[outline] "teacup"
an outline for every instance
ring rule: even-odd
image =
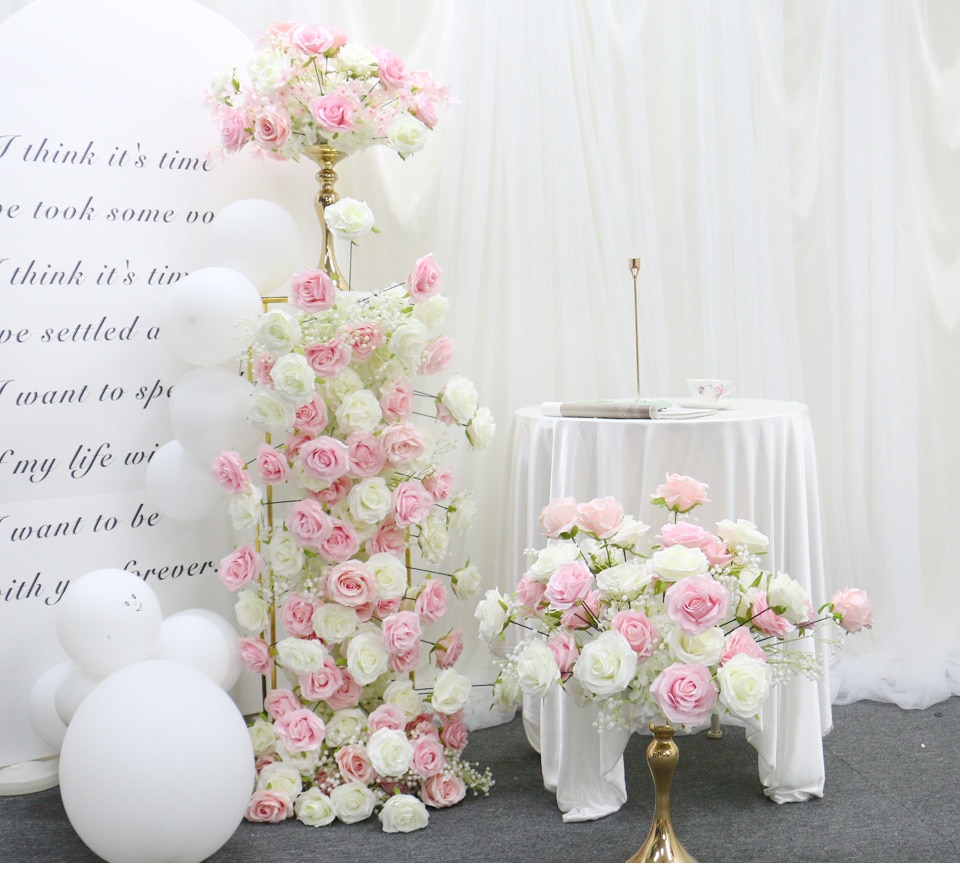
[[[703,401],[716,402],[726,399],[733,394],[734,386],[732,380],[709,378],[694,378],[685,380],[692,399]]]

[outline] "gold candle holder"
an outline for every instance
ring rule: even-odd
[[[628,265],[633,278],[634,306],[635,344],[636,368],[636,395],[637,399],[641,399],[641,369],[639,335],[639,320],[638,287],[637,281],[641,265],[641,260],[638,256],[629,259]]]

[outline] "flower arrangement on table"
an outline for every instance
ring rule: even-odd
[[[453,374],[432,392],[413,388],[414,379],[432,380],[452,365],[454,341],[441,332],[449,304],[439,289],[443,272],[431,254],[418,259],[405,280],[373,293],[340,290],[322,269],[306,269],[291,277],[287,302],[269,309],[252,324],[244,356],[253,379],[248,418],[269,437],[251,460],[226,450],[213,461],[213,476],[229,494],[229,514],[241,544],[219,563],[218,576],[237,595],[236,618],[248,635],[240,640],[241,659],[250,671],[274,678],[279,667],[291,687],[274,687],[265,694],[264,713],[251,726],[258,775],[246,818],[255,821],[279,821],[293,816],[310,825],[359,821],[379,810],[385,831],[408,831],[427,825],[428,809],[454,805],[469,791],[487,793],[493,780],[461,759],[467,738],[464,714],[472,683],[454,668],[463,646],[461,629],[442,626],[450,590],[464,600],[476,594],[481,576],[469,560],[449,575],[414,564],[437,565],[448,556],[451,535],[467,529],[475,513],[471,494],[456,489],[452,470],[442,462],[461,434],[474,450],[488,446],[496,425],[469,378]],[[341,200],[331,225],[350,240],[373,226],[364,204]],[[427,688],[416,687],[423,674],[434,677]],[[285,635],[275,640],[277,619]]]
[[[689,477],[670,474],[651,499],[670,511],[671,519],[652,537],[649,526],[629,515],[610,497],[578,503],[572,498],[553,499],[538,518],[550,542],[543,549],[528,551],[529,566],[511,595],[488,590],[476,610],[481,637],[492,644],[512,623],[531,631],[502,659],[494,697],[504,709],[513,710],[526,694],[542,698],[558,685],[584,702],[600,703],[600,724],[637,725],[651,719],[686,728],[704,726],[714,714],[756,718],[773,685],[797,673],[817,677],[823,668],[817,655],[790,643],[812,633],[821,621],[852,634],[873,625],[867,594],[858,589],[843,589],[815,612],[803,587],[784,572],[773,573],[759,566],[769,540],[749,520],[720,521],[715,534],[682,517],[707,501],[707,486]],[[839,644],[842,636],[831,634],[830,643]]]
[[[260,39],[258,49],[247,66],[248,84],[242,84],[236,69],[223,72],[211,86],[208,98],[220,124],[222,149],[229,154],[248,146],[257,153],[282,160],[297,159],[309,147],[327,145],[349,155],[376,144],[384,144],[403,158],[422,149],[427,132],[436,125],[440,109],[449,102],[447,88],[436,83],[429,73],[409,70],[403,60],[382,46],[368,47],[349,42],[345,33],[335,27],[281,22],[272,24]]]

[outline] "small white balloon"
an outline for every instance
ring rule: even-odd
[[[296,222],[287,211],[274,202],[260,199],[245,199],[234,203],[219,211],[210,226],[208,246],[210,263],[237,271],[246,276],[264,294],[268,294],[284,283],[298,267],[300,236]]]
[[[120,569],[106,568],[89,572],[70,582],[56,609],[56,630],[59,641],[66,654],[84,670],[96,676],[102,676],[131,663],[151,657],[158,644],[162,615],[159,601],[150,586],[137,575]]]
[[[201,465],[191,458],[179,440],[173,440],[158,448],[148,463],[145,475],[145,487],[152,500],[165,515],[180,521],[197,521],[210,515],[225,496],[213,478],[209,465]]]
[[[68,725],[82,702],[103,677],[92,674],[74,664],[57,685],[54,695],[54,705],[57,716],[64,725]]]
[[[34,683],[28,696],[27,708],[31,726],[37,735],[52,748],[59,751],[67,728],[66,722],[61,718],[57,710],[55,699],[58,688],[63,680],[77,666],[71,661],[65,661],[50,668],[43,672]]]
[[[262,313],[262,300],[254,284],[239,272],[219,266],[199,268],[167,288],[157,308],[161,339],[173,356],[196,366],[217,365],[237,357],[243,344],[242,321],[254,319]]]
[[[263,433],[247,421],[249,399],[254,386],[244,377],[217,367],[203,367],[187,372],[176,384],[172,392],[169,408],[172,427],[175,437],[194,461],[206,467],[224,450],[238,451],[245,459],[253,455],[258,445],[263,439]]]
[[[175,613],[164,620],[162,624],[157,658],[175,661],[197,669],[227,691],[231,690],[238,680],[243,667],[238,652],[239,634],[226,618],[211,610],[191,609]]]
[[[85,699],[71,721],[62,744],[59,766],[60,793],[68,819],[83,843],[107,862],[202,862],[224,845],[241,823],[253,788],[255,772],[252,744],[243,717],[227,693],[212,680],[194,668],[169,660],[148,660],[125,667],[102,680]]]

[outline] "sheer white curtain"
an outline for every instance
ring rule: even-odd
[[[918,708],[960,691],[960,587],[954,581],[960,485],[960,355],[957,344],[960,319],[960,6],[951,0],[766,0],[713,3],[690,0],[490,0],[474,3],[377,0],[203,0],[251,37],[274,19],[337,24],[358,42],[385,45],[450,85],[457,100],[422,153],[402,164],[392,154],[364,153],[342,164],[341,191],[370,202],[383,235],[364,247],[355,266],[356,285],[376,286],[403,272],[412,259],[431,250],[444,267],[459,371],[473,380],[499,421],[495,446],[459,461],[460,480],[476,494],[479,515],[461,553],[473,555],[489,586],[509,587],[516,556],[504,554],[512,417],[514,409],[548,399],[632,396],[635,389],[631,257],[639,255],[643,392],[661,396],[682,395],[687,375],[721,375],[735,379],[740,396],[804,400],[811,410],[820,467],[829,587],[865,587],[875,604],[876,629],[850,642],[833,674],[839,700],[874,698]],[[465,663],[477,683],[492,675],[484,647],[475,642]],[[461,620],[470,627],[472,606],[464,606]]]

